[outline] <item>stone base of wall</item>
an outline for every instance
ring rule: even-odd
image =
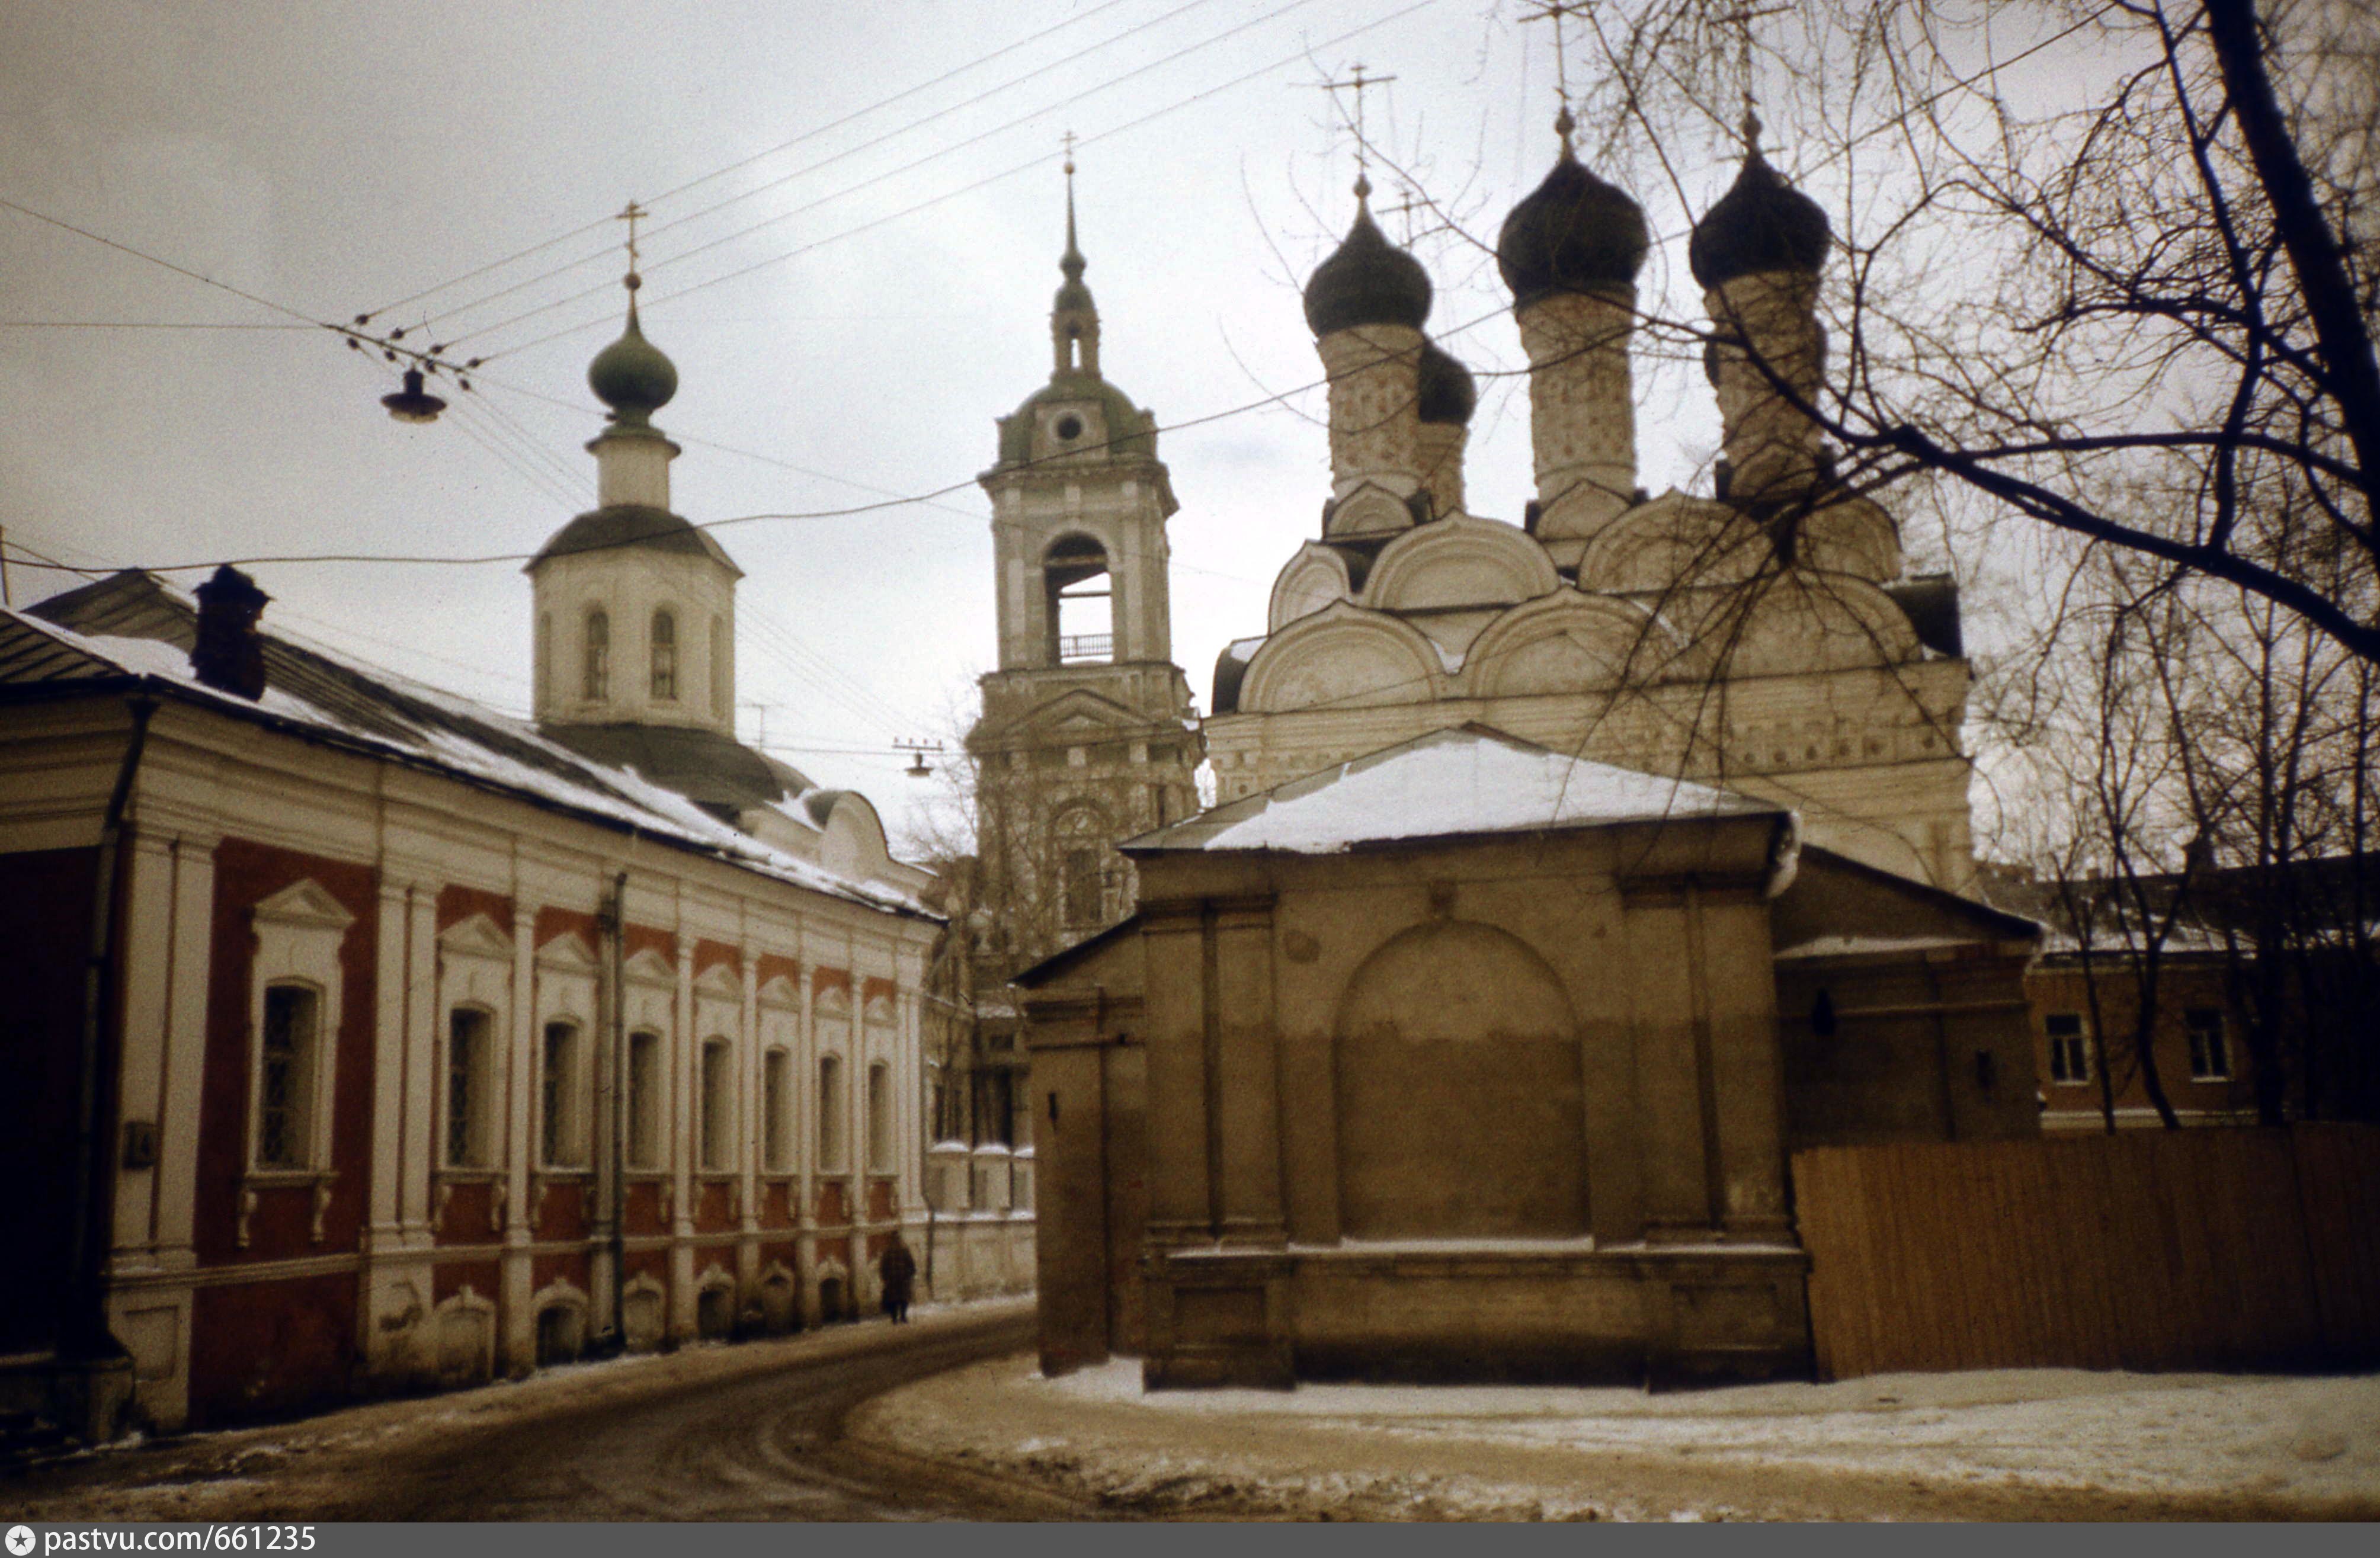
[[[1223,1386],[1289,1388],[1299,1380],[1620,1383],[1663,1386],[1714,1381],[1807,1377],[1811,1369],[1805,1253],[1791,1245],[1635,1246],[1596,1250],[1585,1241],[1491,1240],[1366,1244],[1295,1250],[1186,1250],[1153,1254],[1147,1269],[1148,1335],[1143,1378],[1148,1389]]]

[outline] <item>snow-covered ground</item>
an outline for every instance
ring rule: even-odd
[[[2380,1376],[2306,1378],[2103,1373],[2057,1370],[1885,1375],[1829,1384],[1785,1383],[1653,1395],[1624,1388],[1304,1386],[1293,1392],[1141,1392],[1136,1361],[1122,1360],[1050,1382],[1021,1359],[983,1366],[910,1387],[868,1407],[859,1430],[922,1452],[1029,1476],[1121,1508],[1393,1517],[1831,1517],[2252,1516],[2380,1517]]]

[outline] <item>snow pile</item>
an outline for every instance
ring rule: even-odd
[[[1691,781],[1641,773],[1555,752],[1473,724],[1439,731],[1346,763],[1130,841],[1127,847],[1217,851],[1269,850],[1305,853],[1339,852],[1365,842],[1599,826],[1668,819],[1781,814],[1782,807]]]

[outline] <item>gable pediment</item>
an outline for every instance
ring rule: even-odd
[[[1111,738],[1127,731],[1146,729],[1150,720],[1120,704],[1079,686],[1020,714],[992,732],[995,739],[1005,742],[1028,733],[1039,740],[1077,743]]]
[[[512,939],[484,912],[473,914],[441,933],[437,939],[441,949],[451,954],[497,959],[508,959],[512,951]]]
[[[714,963],[695,981],[695,989],[698,995],[713,999],[733,1000],[740,998],[741,982],[735,971],[726,963]]]
[[[654,949],[646,948],[625,960],[625,973],[630,981],[646,984],[670,984],[674,983],[675,973],[670,961]]]
[[[537,950],[537,960],[540,967],[562,972],[591,974],[595,967],[594,955],[583,938],[574,932],[565,932],[551,938]]]
[[[353,923],[355,916],[330,893],[310,878],[288,887],[256,904],[251,913],[257,921],[322,929],[343,931]]]

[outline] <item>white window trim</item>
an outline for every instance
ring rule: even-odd
[[[536,957],[536,1045],[537,1089],[531,1098],[531,1138],[540,1172],[556,1174],[589,1173],[594,1162],[595,1114],[593,1008],[595,960],[582,938],[566,931],[539,947]],[[577,1077],[573,1090],[577,1105],[576,1162],[554,1162],[545,1158],[544,1079],[546,1030],[554,1023],[567,1023],[577,1030]]]
[[[510,1082],[513,945],[511,936],[486,913],[473,913],[438,935],[440,989],[432,1161],[439,1175],[459,1180],[500,1177],[509,1153],[504,1100]],[[475,1164],[452,1163],[448,1152],[451,1108],[451,1041],[454,1014],[468,1008],[484,1013],[486,1052],[478,1061],[478,1080],[482,1089],[481,1136]]]
[[[2091,1024],[2087,1015],[2080,1012],[2060,1011],[2044,1014],[2044,1036],[2051,1066],[2048,1085],[2060,1087],[2089,1085],[2095,1078]],[[2071,1037],[2079,1046],[2076,1052],[2079,1061],[2077,1075],[2060,1079],[2055,1072],[2055,1059],[2058,1044],[2065,1037]],[[2047,1020],[2051,1017],[2073,1017],[2079,1026],[2074,1035],[2059,1035],[2049,1031]]]
[[[259,902],[251,911],[255,944],[249,988],[248,1113],[244,1160],[249,1182],[311,1183],[332,1176],[333,1108],[344,989],[339,950],[355,916],[317,883],[307,878]],[[269,985],[303,984],[315,990],[318,1003],[303,1165],[294,1167],[261,1165],[265,993]]]

